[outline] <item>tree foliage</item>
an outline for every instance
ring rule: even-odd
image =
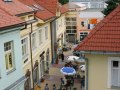
[[[120,4],[120,0],[109,0],[107,2],[106,0],[107,7],[101,12],[106,16],[113,10]]]
[[[70,1],[68,0],[59,0],[59,1],[62,5],[68,3]]]

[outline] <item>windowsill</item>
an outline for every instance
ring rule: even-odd
[[[119,89],[120,90],[120,85],[119,87],[117,86],[111,86],[111,89]]]
[[[14,67],[13,69],[7,72],[7,76],[8,75],[16,70]]]

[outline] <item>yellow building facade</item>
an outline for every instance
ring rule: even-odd
[[[111,64],[112,66],[112,61],[120,60],[120,55],[110,54],[112,55],[100,54],[85,54],[87,59],[88,59],[88,63],[87,65],[88,71],[87,69],[88,73],[87,71],[88,75],[88,80],[85,81],[88,82],[88,87],[87,85],[88,90],[119,90],[120,88],[116,86],[116,87],[112,85],[112,78],[114,79],[116,78],[111,76],[112,74],[111,75],[112,71],[112,67]],[[86,88],[85,90],[87,90]]]
[[[28,69],[31,73],[31,76],[30,74],[31,80],[31,84],[32,86],[34,80],[34,83],[40,82],[39,81],[44,75],[47,70],[49,70],[49,68],[51,61],[51,37],[50,22],[49,20],[45,21],[41,20],[37,18],[36,17],[36,21],[30,24],[26,25],[25,29],[21,30],[20,34],[21,36],[22,49],[23,53],[22,51],[23,59],[23,68],[25,76],[28,72]],[[27,15],[20,17],[23,19],[27,22],[28,20],[28,22],[34,20],[34,14],[29,14],[31,15]],[[31,16],[30,18],[28,17]]]

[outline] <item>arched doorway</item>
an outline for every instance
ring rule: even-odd
[[[28,70],[30,69],[28,69],[25,75],[26,79],[24,86],[24,90],[31,90],[31,77],[30,79],[31,72]]]
[[[34,83],[37,83],[39,79],[39,70],[38,65],[38,61],[37,59],[34,65],[33,75],[34,79],[33,77],[34,80]]]
[[[44,76],[45,68],[44,55],[42,55],[40,59],[40,72],[42,78]]]

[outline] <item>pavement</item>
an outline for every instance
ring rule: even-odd
[[[42,82],[41,81],[40,86],[35,85],[37,86],[35,86],[35,90],[44,90],[45,84],[48,83],[49,89],[49,90],[53,90],[53,84],[55,84],[57,88],[57,90],[60,88],[60,82],[61,84],[60,78],[64,77],[64,76],[60,71],[60,70],[64,65],[66,61],[66,57],[70,55],[72,55],[73,47],[72,50],[71,50],[64,52],[65,58],[64,62],[63,63],[60,59],[59,62],[60,63],[51,65],[49,72],[49,74],[47,74],[43,77],[45,78],[44,82]],[[66,89],[69,90],[81,90],[81,88],[80,81],[78,79],[74,79],[74,87],[73,85],[72,89]],[[78,89],[73,89],[73,88],[77,88]],[[81,71],[80,74],[82,74]]]

